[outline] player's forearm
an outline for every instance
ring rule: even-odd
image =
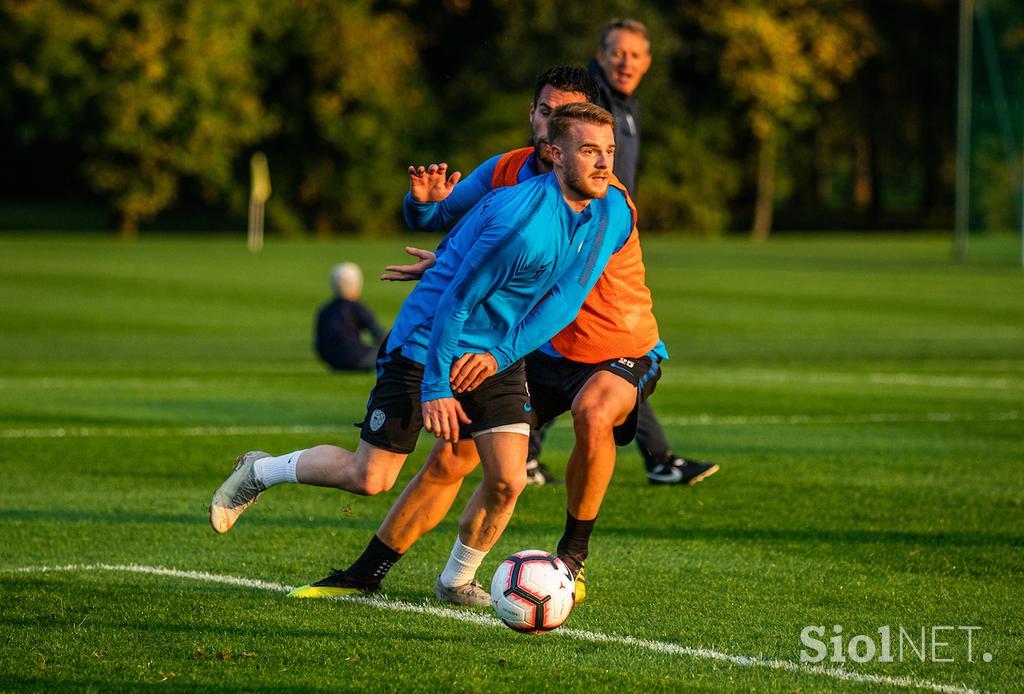
[[[453,396],[449,380],[451,365],[456,357],[456,352],[463,327],[469,315],[469,308],[461,306],[453,306],[442,299],[436,317],[447,316],[447,318],[435,322],[431,333],[424,365],[424,375],[421,387],[421,401]]]
[[[440,202],[421,202],[413,200],[410,194],[406,194],[403,203],[403,215],[407,225],[413,231],[433,231],[441,227],[439,220],[439,212]]]
[[[482,198],[489,192],[490,188],[483,183],[482,177],[472,174],[457,185],[447,197],[440,201],[424,202],[414,200],[411,194],[406,195],[403,202],[403,216],[410,229],[421,231],[435,231],[446,228],[463,217]]]

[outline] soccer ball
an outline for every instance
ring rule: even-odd
[[[535,634],[550,631],[558,627],[567,619],[574,605],[574,579],[565,564],[556,556],[540,550],[524,550],[511,555],[497,569],[491,583],[491,596],[496,614],[509,628],[522,633]]]

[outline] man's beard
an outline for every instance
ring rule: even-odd
[[[565,181],[567,186],[581,197],[587,199],[599,199],[605,197],[608,189],[599,190],[596,185],[590,181],[589,174],[585,175],[574,169],[566,169],[564,172]]]

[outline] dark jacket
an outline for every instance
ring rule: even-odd
[[[373,368],[378,347],[384,336],[383,331],[368,308],[358,302],[352,302],[339,297],[321,306],[318,312],[316,323],[315,348],[320,357],[334,370],[364,370]],[[373,337],[373,344],[365,344],[360,334],[368,331]]]
[[[625,96],[611,87],[608,83],[600,66],[595,59],[591,59],[588,70],[600,86],[600,96],[599,105],[612,113],[616,120],[615,134],[616,146],[614,173],[626,187],[631,196],[635,198],[635,185],[640,146],[640,103],[634,96]]]

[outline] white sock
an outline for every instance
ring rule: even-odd
[[[296,470],[296,463],[299,457],[306,449],[302,449],[282,456],[263,458],[256,461],[253,466],[253,470],[256,480],[268,488],[281,483],[297,483]]]
[[[464,585],[473,579],[487,552],[474,549],[462,544],[461,540],[457,537],[446,566],[440,577],[441,584],[448,588]]]

